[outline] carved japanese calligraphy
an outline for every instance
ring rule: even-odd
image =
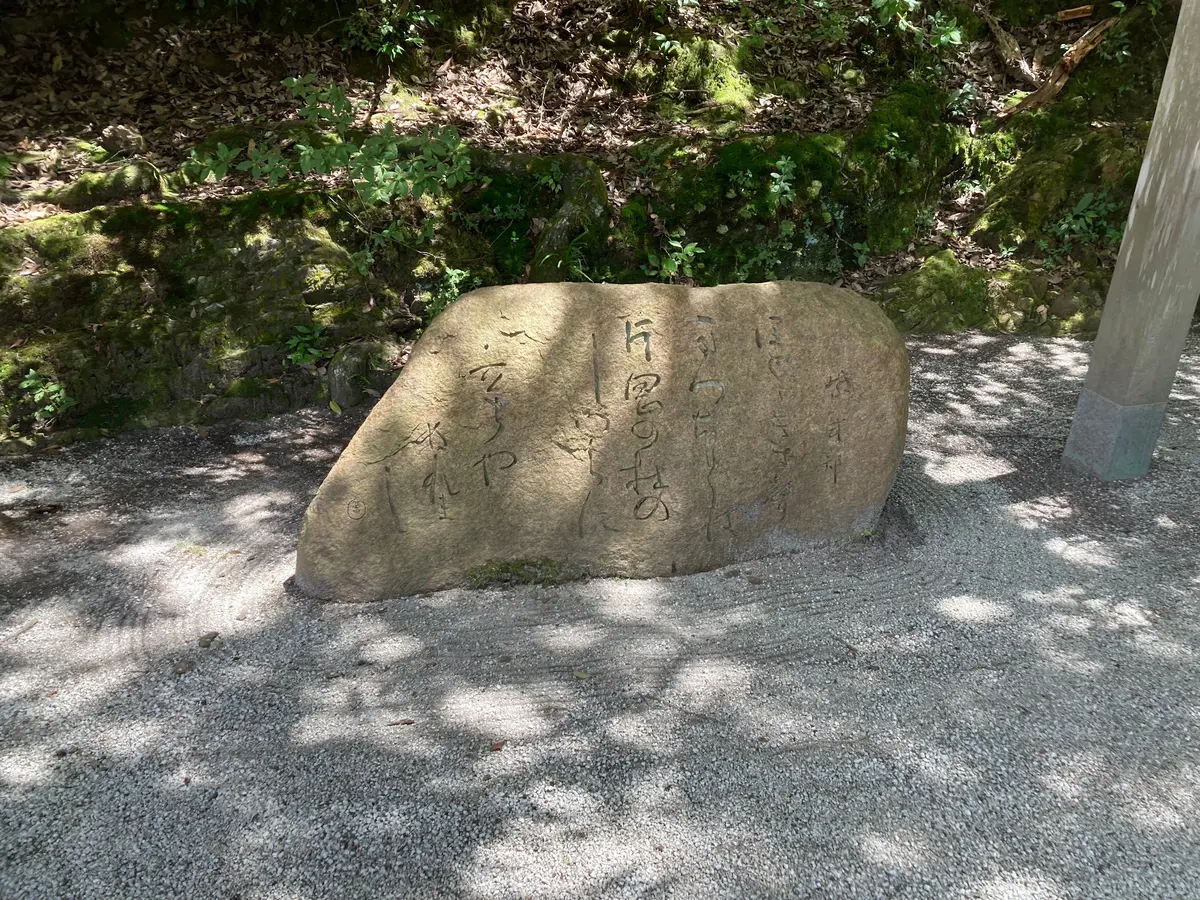
[[[825,539],[854,537],[873,525],[887,496],[903,447],[908,395],[908,359],[900,336],[874,304],[850,292],[823,285],[776,283],[700,289],[661,285],[612,286],[547,284],[485,289],[463,297],[438,318],[416,345],[406,369],[346,448],[308,509],[297,555],[297,584],[318,596],[359,599],[399,596],[462,584],[466,572],[489,561],[551,557],[593,573],[645,576],[695,572]]]

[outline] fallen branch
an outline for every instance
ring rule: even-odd
[[[1036,89],[1041,87],[1041,81],[1033,69],[1025,60],[1019,45],[1015,38],[1002,28],[998,20],[988,12],[981,10],[979,14],[987,24],[994,37],[997,51],[1009,72],[1012,76]]]
[[[1057,19],[1061,22],[1066,22],[1081,18],[1086,18],[1092,15],[1095,6],[1087,5],[1065,10],[1062,10],[1057,13]]]
[[[1024,98],[1016,105],[999,113],[997,117],[1001,122],[1022,111],[1039,108],[1047,104],[1063,90],[1067,83],[1071,74],[1084,58],[1101,43],[1107,31],[1120,21],[1120,17],[1112,17],[1101,22],[1091,28],[1074,42],[1054,67],[1045,83]]]

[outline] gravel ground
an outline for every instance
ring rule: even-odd
[[[1200,609],[1200,340],[1193,337],[1152,475],[1135,483],[1102,485],[1058,465],[1089,345],[973,335],[912,343],[914,403],[908,448],[885,521],[873,540],[687,577],[439,594],[369,605],[318,604],[288,588],[302,509],[361,418],[313,410],[256,423],[135,433],[29,460],[0,462],[0,504],[16,525],[0,537],[0,898],[614,897],[1179,898],[1200,897]]]

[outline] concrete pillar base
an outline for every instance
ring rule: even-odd
[[[1065,461],[1084,468],[1103,480],[1115,480],[1141,477],[1148,472],[1159,432],[1164,419],[1166,403],[1131,406],[1122,406],[1088,389],[1082,388],[1064,456]]]

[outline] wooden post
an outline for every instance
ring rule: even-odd
[[[1183,0],[1182,7],[1147,149],[1085,383],[1082,389],[1063,459],[1108,480],[1140,477],[1148,471],[1200,290],[1200,0]]]

